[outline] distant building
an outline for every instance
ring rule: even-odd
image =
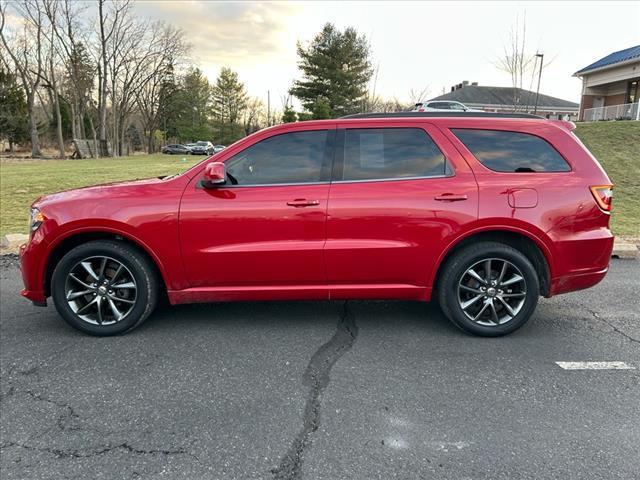
[[[640,110],[639,106],[640,94],[640,44],[633,47],[612,53],[589,65],[576,72],[574,76],[581,78],[583,83],[579,119],[587,121],[623,119],[629,119],[640,120]]]
[[[510,87],[479,86],[476,82],[470,84],[466,81],[452,87],[449,93],[430,99],[430,101],[447,100],[461,102],[470,108],[484,110],[490,112],[513,112],[534,113],[536,96],[536,92]],[[577,103],[553,97],[540,93],[538,97],[538,105],[536,113],[541,116],[556,119],[568,119],[573,120],[577,118],[579,107]]]

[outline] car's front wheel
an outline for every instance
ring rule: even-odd
[[[137,327],[151,314],[157,301],[159,288],[155,270],[148,258],[135,248],[122,242],[106,240],[98,240],[79,245],[64,255],[57,265],[52,276],[51,289],[52,297],[58,313],[73,327],[91,335],[103,336],[119,334]]]
[[[538,277],[535,269],[529,260],[522,252],[508,245],[492,242],[480,242],[462,249],[454,254],[443,267],[443,272],[438,285],[438,299],[444,313],[455,325],[470,333],[483,336],[501,336],[512,332],[524,325],[534,312],[540,294]]]

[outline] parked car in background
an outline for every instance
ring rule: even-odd
[[[73,327],[93,335],[113,335],[133,329],[150,315],[159,299],[166,296],[171,304],[241,300],[393,299],[427,301],[435,297],[447,317],[464,331],[483,336],[503,336],[523,326],[535,310],[539,298],[592,287],[606,276],[614,242],[609,223],[612,204],[612,184],[601,166],[572,132],[575,124],[521,114],[403,112],[395,114],[363,114],[337,119],[283,124],[256,132],[180,175],[90,187],[42,196],[31,205],[30,239],[20,250],[25,297],[42,306],[50,295],[60,315]]]
[[[223,145],[214,145],[214,153],[217,153],[225,149],[226,147]]]
[[[212,143],[208,141],[197,141],[191,149],[191,153],[195,155],[212,155],[214,152],[214,147]]]
[[[180,144],[169,144],[171,145],[166,145],[162,147],[161,152],[164,154],[190,154],[191,150],[188,146]]]
[[[416,103],[412,111],[421,112],[426,112],[430,111],[435,112],[439,111],[446,112],[456,111],[461,112],[483,112],[483,110],[472,109],[461,103],[456,101],[429,101],[427,102],[422,102]]]

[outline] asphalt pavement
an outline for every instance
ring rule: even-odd
[[[588,290],[542,300],[528,325],[508,337],[490,339],[468,336],[451,325],[433,305],[408,302],[287,302],[221,303],[161,308],[137,330],[120,337],[93,338],[75,331],[58,317],[52,305],[38,309],[17,295],[22,284],[14,257],[0,259],[0,478],[5,479],[492,479],[640,479],[640,261],[613,260],[610,273],[600,285]],[[555,362],[617,362],[612,369],[564,369]]]

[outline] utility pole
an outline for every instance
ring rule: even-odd
[[[535,100],[534,113],[535,115],[537,112],[538,102],[540,86],[543,63],[544,54],[540,53],[536,53],[536,57],[540,57],[540,63],[538,79],[536,94]]]
[[[271,126],[271,122],[270,105],[270,92],[268,89],[267,96],[267,110],[268,108],[267,117],[267,126]]]

